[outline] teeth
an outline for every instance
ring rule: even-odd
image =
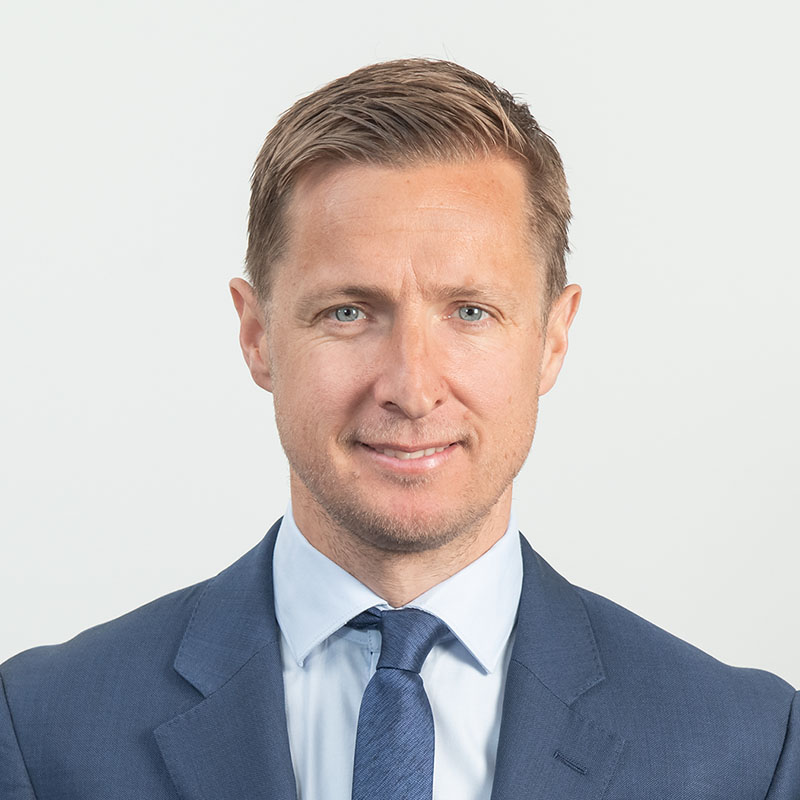
[[[449,445],[440,447],[426,449],[413,452],[397,451],[389,449],[378,450],[385,455],[403,460],[416,459],[420,458],[424,456],[429,456],[447,449]]]

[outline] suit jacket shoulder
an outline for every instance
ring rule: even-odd
[[[35,777],[37,797],[69,796],[63,787],[51,780],[76,773],[74,765],[83,764],[81,781],[98,779],[114,769],[113,761],[120,758],[119,748],[138,740],[144,753],[157,756],[155,741],[143,735],[198,701],[200,694],[174,671],[176,642],[180,641],[200,597],[207,586],[206,582],[167,595],[112,621],[93,627],[62,644],[39,647],[21,653],[0,666],[0,675],[8,711],[26,770]],[[152,771],[159,758],[139,758],[140,790],[153,791],[152,797],[159,797],[160,777]],[[76,797],[86,787],[75,785]],[[0,758],[0,772],[6,766]]]
[[[272,607],[271,559],[277,523],[259,544],[216,577],[165,596],[109,622],[91,628],[65,643],[28,650],[0,665],[0,797],[19,800],[32,798],[142,800],[174,800],[179,796],[168,760],[174,761],[177,748],[168,736],[188,714],[200,719],[205,700],[227,684],[263,648],[275,655],[261,688],[281,679],[279,649],[275,644],[277,628]],[[233,725],[234,735],[246,743],[230,742],[230,748],[244,750],[247,741],[255,740],[245,709],[258,707],[258,681],[239,683],[239,701],[218,709],[212,735],[218,735],[223,719]],[[204,758],[186,737],[185,756],[190,761],[221,767],[226,754]],[[282,711],[282,697],[273,704]]]
[[[585,589],[574,587],[585,607],[606,672],[606,691],[618,688],[615,677],[627,675],[625,690],[631,697],[632,702],[642,701],[644,692],[663,700],[662,692],[672,695],[692,694],[696,700],[698,690],[708,699],[720,692],[724,695],[729,691],[744,692],[744,696],[737,695],[746,704],[751,697],[757,701],[757,708],[768,713],[772,707],[771,700],[783,707],[795,692],[791,685],[772,673],[760,669],[732,667],[612,601]],[[748,712],[756,709],[748,705]]]
[[[767,672],[729,667],[609,600],[570,584],[522,539],[523,583],[515,640],[507,678],[495,784],[496,798],[525,797],[526,786],[543,786],[542,796],[587,800],[780,800],[800,800],[800,705],[791,686]]]
[[[680,790],[685,796],[703,798],[730,797],[731,786],[736,786],[743,796],[764,797],[769,789],[788,736],[794,703],[796,713],[799,706],[794,688],[776,675],[762,670],[732,667],[605,598],[583,589],[575,588],[586,609],[605,676],[597,691],[585,693],[576,707],[579,711],[604,720],[626,739],[630,762],[635,757],[655,773],[669,774],[671,764],[678,768]],[[796,797],[800,798],[800,782],[795,784]],[[797,742],[792,747],[797,758]]]

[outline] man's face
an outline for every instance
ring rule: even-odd
[[[273,393],[278,431],[290,464],[295,517],[323,519],[383,550],[418,551],[440,546],[476,528],[498,509],[507,515],[512,481],[527,456],[533,438],[539,396],[553,384],[566,347],[566,330],[577,307],[577,286],[567,308],[553,311],[563,329],[563,345],[556,330],[554,348],[542,329],[542,272],[534,262],[528,237],[524,179],[521,167],[503,158],[457,164],[435,164],[411,168],[341,165],[313,169],[296,187],[288,218],[291,233],[288,252],[276,268],[265,330],[253,372],[256,381]]]

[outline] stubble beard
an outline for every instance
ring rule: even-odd
[[[460,539],[465,545],[472,541],[479,528],[508,486],[504,485],[489,501],[479,506],[466,500],[455,509],[443,509],[439,511],[418,511],[412,514],[390,513],[369,503],[369,499],[354,491],[331,492],[330,488],[338,479],[333,475],[322,476],[314,470],[300,472],[294,467],[295,472],[315,501],[319,521],[337,534],[336,540],[343,544],[342,533],[354,544],[360,543],[361,547],[387,554],[402,554],[419,553],[441,549]],[[407,479],[397,482],[409,495],[408,504],[412,505],[415,490],[423,490],[431,481],[429,475],[411,482]]]
[[[330,460],[303,452],[295,452],[290,443],[295,439],[282,423],[287,421],[276,415],[280,437],[293,474],[314,501],[310,506],[331,551],[343,555],[371,551],[378,555],[422,553],[452,546],[459,541],[465,550],[475,539],[491,512],[511,485],[527,457],[533,435],[505,463],[486,465],[485,482],[480,486],[465,486],[456,507],[410,514],[391,513],[376,506],[369,497],[352,484],[358,484],[358,474],[343,475],[335,470]],[[415,492],[427,492],[436,476],[429,474],[414,476],[395,476],[389,479],[408,493],[407,505],[413,505]],[[358,433],[344,436],[340,444],[344,447],[359,447]],[[468,437],[458,445],[469,449],[475,445]],[[482,490],[487,484],[493,484],[493,490],[487,494]]]

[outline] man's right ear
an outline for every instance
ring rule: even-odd
[[[265,390],[272,392],[272,385],[267,348],[266,327],[264,312],[252,286],[242,278],[233,278],[229,284],[231,295],[240,320],[239,340],[243,355],[255,383]]]

